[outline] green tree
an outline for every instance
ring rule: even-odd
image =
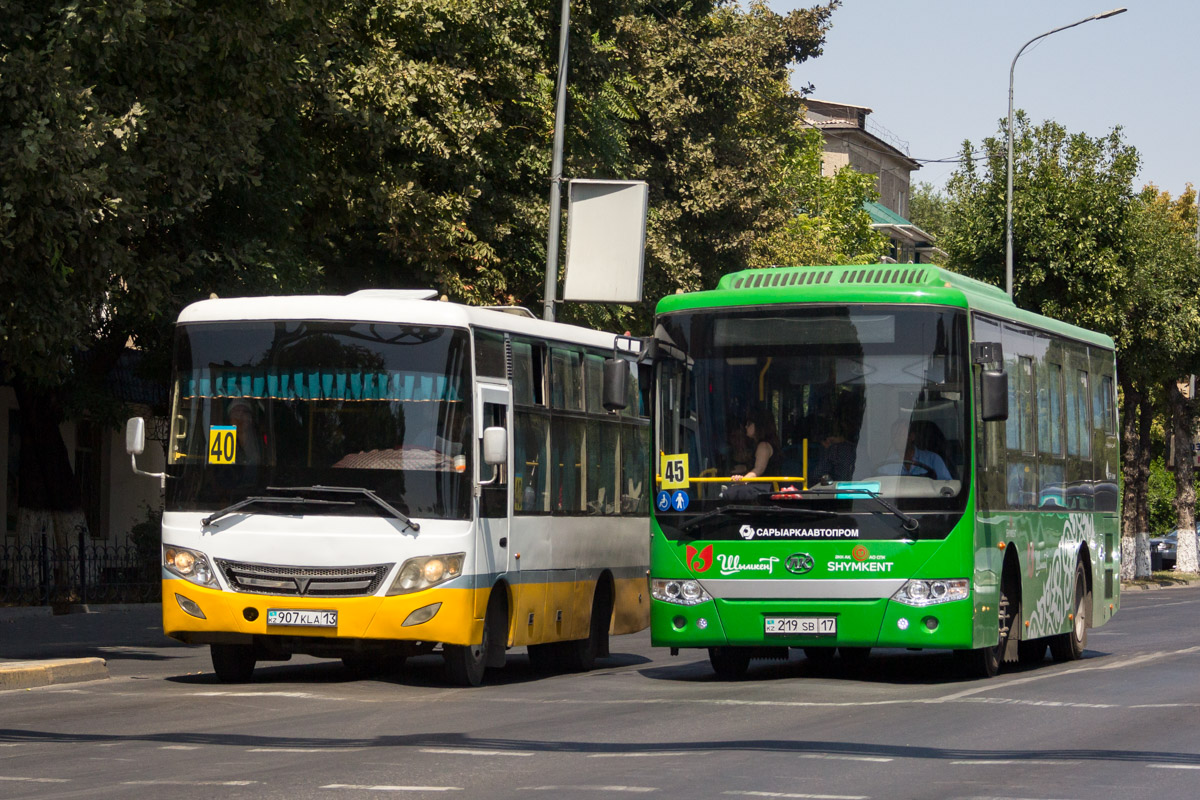
[[[102,380],[132,337],[162,369],[179,307],[215,292],[220,295],[350,290],[370,286],[432,286],[460,301],[538,305],[542,291],[559,4],[550,0],[300,0],[263,6],[219,0],[9,0],[0,9],[0,243],[6,262],[0,273],[0,362],[21,406],[23,450],[20,469],[23,530],[52,529],[61,543],[83,521],[59,424],[84,409],[112,420],[120,409],[103,401]],[[745,10],[729,0],[583,0],[573,5],[567,175],[642,178],[652,185],[645,302],[637,308],[578,307],[563,316],[607,328],[645,324],[657,295],[711,285],[719,274],[747,266],[756,240],[789,220],[796,206],[794,191],[779,176],[796,146],[801,96],[789,86],[789,68],[818,54],[836,2],[779,16],[757,2]]]
[[[205,274],[226,273],[222,286],[237,285],[238,275],[255,276],[247,285],[259,289],[278,283],[292,264],[270,253],[288,208],[266,202],[274,188],[263,175],[273,122],[281,105],[280,87],[296,69],[298,49],[278,44],[302,41],[312,22],[300,9],[278,3],[263,9],[238,3],[143,0],[121,4],[13,0],[0,6],[0,231],[5,266],[0,275],[0,360],[20,402],[22,443],[21,462],[20,529],[48,532],[61,544],[83,524],[78,493],[58,425],[85,405],[94,413],[106,410],[97,388],[130,338],[170,319],[177,309],[180,286]],[[238,200],[255,191],[260,196],[253,211],[238,208]]]
[[[909,205],[909,217],[914,224],[935,237],[941,237],[949,228],[950,199],[929,182],[919,182],[912,188]]]

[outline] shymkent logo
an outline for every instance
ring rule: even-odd
[[[755,535],[755,529],[749,525],[742,525],[739,530],[739,533],[742,538],[748,540],[753,539]]]
[[[688,567],[695,572],[705,572],[711,567],[713,560],[713,546],[710,544],[702,550],[698,550],[691,545],[686,545],[685,554]]]
[[[788,571],[797,574],[805,574],[811,571],[814,566],[814,559],[809,553],[797,553],[789,556],[785,562],[785,566]]]

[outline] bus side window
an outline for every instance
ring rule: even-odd
[[[516,414],[514,444],[514,513],[526,515],[549,513],[548,468],[549,459],[547,451],[549,420],[544,414],[518,410]]]

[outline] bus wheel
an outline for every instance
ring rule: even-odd
[[[997,610],[998,622],[998,643],[994,646],[955,652],[963,671],[968,677],[991,678],[997,674],[1007,646],[1015,617],[1013,597],[1016,593],[1013,591],[1014,575],[1012,569],[1006,566],[1002,574]]]
[[[1075,579],[1072,628],[1068,633],[1055,635],[1049,638],[1050,654],[1055,661],[1070,661],[1080,659],[1086,647],[1087,639],[1087,616],[1091,603],[1091,595],[1087,588],[1085,568],[1082,561],[1078,561],[1075,573]]]
[[[711,666],[719,678],[726,680],[734,680],[742,677],[747,672],[751,656],[752,649],[745,647],[716,647],[708,649]]]
[[[250,680],[256,664],[255,651],[253,645],[245,644],[211,644],[210,649],[211,658],[215,673],[220,681],[224,683],[242,683]]]
[[[593,602],[589,628],[589,634],[586,638],[563,643],[562,660],[564,669],[577,672],[588,671],[594,668],[596,659],[608,654],[608,634],[612,613],[612,599],[607,584],[601,583],[597,585]]]
[[[450,682],[462,686],[480,686],[490,659],[492,666],[502,666],[506,641],[507,613],[504,592],[498,587],[493,590],[486,610],[481,643],[474,645],[443,645],[443,654]],[[492,651],[499,648],[499,657]]]

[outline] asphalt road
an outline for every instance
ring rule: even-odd
[[[754,662],[746,680],[730,683],[715,679],[702,652],[689,650],[677,657],[650,647],[648,633],[613,639],[613,655],[592,673],[543,677],[532,672],[521,650],[481,689],[448,688],[442,681],[440,657],[415,658],[398,674],[362,679],[335,662],[304,658],[259,668],[251,685],[218,684],[204,648],[180,646],[160,635],[154,608],[0,622],[0,659],[99,655],[109,660],[110,680],[0,693],[0,798],[377,798],[381,796],[511,798],[660,796],[676,798],[1167,798],[1200,796],[1199,587],[1125,593],[1122,613],[1107,627],[1092,631],[1083,661],[1009,669],[990,681],[961,679],[947,654],[880,650],[854,675],[815,665],[796,652],[789,662]]]

